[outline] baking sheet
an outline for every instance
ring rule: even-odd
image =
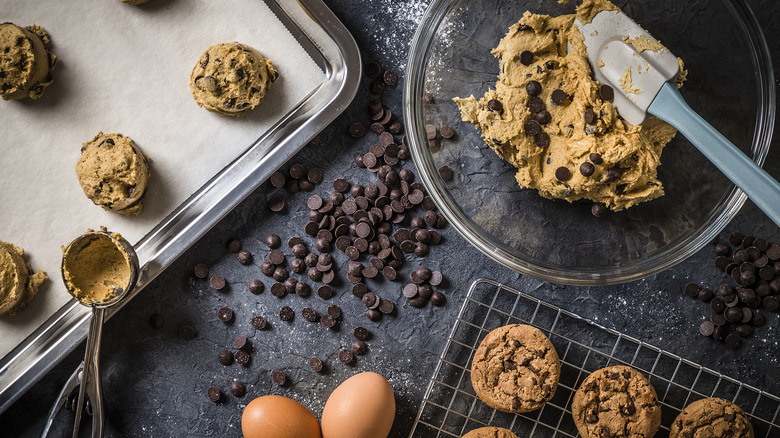
[[[0,102],[0,179],[4,188],[0,192],[0,239],[23,246],[34,269],[45,269],[50,277],[34,300],[14,317],[0,316],[0,357],[7,354],[69,300],[59,276],[60,247],[90,227],[105,226],[124,235],[132,244],[140,240],[175,208],[249,146],[324,81],[324,73],[261,0],[155,0],[140,7],[126,5],[117,0],[94,0],[79,2],[5,0],[0,8],[2,19],[21,25],[39,24],[49,32],[59,63],[54,72],[54,83],[38,101]],[[195,105],[188,87],[190,71],[202,51],[213,43],[237,40],[254,47],[273,61],[281,76],[270,88],[263,105],[241,118],[221,117]],[[152,177],[144,202],[144,211],[138,216],[129,218],[100,209],[85,197],[74,174],[81,144],[100,132],[120,132],[133,138],[152,160]]]

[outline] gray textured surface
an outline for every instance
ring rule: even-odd
[[[470,282],[481,277],[493,278],[611,327],[776,394],[780,394],[780,355],[778,314],[769,314],[766,325],[738,351],[729,351],[714,342],[698,339],[697,326],[709,314],[706,306],[682,296],[681,289],[687,281],[698,281],[715,288],[724,278],[713,266],[713,250],[709,246],[675,268],[641,281],[610,287],[565,287],[544,283],[509,272],[476,251],[450,227],[443,230],[444,242],[423,259],[409,256],[401,273],[404,279],[420,263],[442,271],[448,279],[444,289],[449,302],[442,308],[413,309],[400,294],[402,282],[370,281],[368,287],[399,305],[397,314],[374,324],[364,317],[364,307],[350,294],[346,276],[346,257],[335,252],[343,282],[329,303],[315,297],[288,296],[280,300],[267,291],[255,297],[245,287],[252,278],[261,278],[267,287],[272,283],[259,272],[259,263],[269,253],[263,240],[270,231],[280,235],[284,243],[291,235],[304,235],[307,192],[285,197],[288,206],[283,214],[270,214],[265,201],[278,192],[266,183],[231,213],[105,326],[102,363],[110,436],[240,436],[240,418],[243,406],[254,397],[270,393],[290,396],[302,402],[319,416],[329,393],[352,373],[369,370],[384,373],[395,389],[398,410],[391,437],[407,436],[423,393]],[[326,2],[354,34],[365,60],[373,60],[402,73],[409,41],[424,7],[422,2],[403,0],[330,0]],[[325,196],[334,178],[344,176],[352,183],[373,183],[373,175],[353,165],[354,154],[367,150],[375,136],[354,140],[346,134],[346,126],[353,120],[366,122],[365,107],[371,97],[366,78],[352,106],[322,133],[320,147],[306,148],[291,161],[323,168],[326,179],[314,191]],[[83,354],[83,346],[59,365],[0,418],[0,436],[38,436],[46,414],[60,388]],[[749,202],[723,234],[736,230],[780,242],[780,230]],[[240,333],[249,336],[254,347],[252,363],[247,367],[220,365],[215,356]],[[350,368],[337,361],[337,350],[350,344],[352,327],[360,324],[370,328],[369,353]],[[780,7],[772,0],[751,0],[776,58],[780,53],[780,26],[776,21]],[[299,312],[303,306],[312,306],[321,313],[330,302],[340,305],[345,315],[337,331],[303,321]],[[221,274],[231,283],[228,292],[215,292],[191,274],[197,262],[208,263],[212,274]],[[224,247],[230,238],[238,238],[255,257],[255,265],[242,267]],[[780,178],[780,143],[776,140],[764,167],[776,178]],[[387,107],[400,114],[400,86],[389,89],[383,98]],[[226,389],[234,378],[247,382],[248,396],[237,400]],[[258,333],[248,323],[252,313],[265,314],[272,328]],[[206,388],[212,384],[222,388],[227,402],[215,405],[205,397]],[[236,311],[236,321],[228,326],[216,319],[217,308],[226,305]],[[318,376],[308,368],[308,357],[317,355],[327,362],[327,372]],[[292,383],[280,389],[271,383],[270,371],[283,369]],[[285,324],[276,315],[283,304],[296,309],[295,322]],[[176,334],[182,324],[190,324],[198,331],[195,340],[185,341]],[[148,318],[156,312],[164,316],[165,326],[158,330],[151,329]]]

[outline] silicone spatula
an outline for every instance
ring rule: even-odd
[[[613,103],[621,117],[632,124],[641,124],[647,117],[648,113],[656,116],[675,127],[696,147],[727,177],[749,197],[774,222],[780,226],[780,184],[689,107],[674,84],[680,68],[676,56],[664,47],[659,48],[651,44],[657,41],[623,12],[614,10],[598,12],[590,23],[582,23],[578,18],[574,23],[582,34],[588,53],[589,62],[597,80],[612,87],[615,91]],[[658,49],[637,50],[637,47]]]

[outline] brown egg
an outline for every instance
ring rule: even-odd
[[[323,410],[321,423],[323,438],[382,438],[387,436],[391,429],[395,414],[395,401],[392,387],[384,377],[376,373],[370,372],[364,372],[351,377],[338,386],[329,397]]]
[[[244,438],[322,438],[319,425],[315,416],[305,407],[296,401],[286,397],[274,395],[267,395],[252,400],[244,409],[241,422]]]

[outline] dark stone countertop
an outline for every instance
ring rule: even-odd
[[[319,416],[329,393],[344,379],[362,370],[384,373],[395,389],[397,413],[391,437],[408,436],[424,392],[471,281],[483,277],[491,278],[713,369],[774,394],[780,394],[780,324],[777,313],[767,314],[767,323],[737,351],[730,351],[717,343],[699,339],[698,325],[708,314],[707,307],[680,294],[683,285],[692,280],[716,287],[724,278],[713,266],[713,251],[711,245],[664,273],[638,281],[609,287],[576,287],[547,284],[509,271],[478,252],[450,227],[442,229],[443,244],[432,247],[428,257],[408,256],[399,281],[369,281],[370,289],[397,303],[397,313],[374,324],[365,317],[365,307],[351,295],[346,276],[347,260],[341,252],[334,252],[341,282],[334,287],[335,295],[327,302],[315,296],[275,298],[267,289],[273,281],[259,273],[259,263],[270,253],[264,242],[267,233],[278,233],[284,243],[293,235],[304,236],[310,249],[314,241],[304,234],[309,193],[284,194],[288,206],[282,214],[272,214],[265,205],[268,199],[283,192],[266,183],[235,209],[105,325],[101,362],[107,410],[108,436],[241,436],[240,421],[243,406],[258,395],[279,394],[296,398]],[[329,0],[325,1],[354,35],[365,61],[375,60],[403,76],[408,46],[427,1],[401,0]],[[356,153],[366,151],[376,136],[352,139],[345,128],[354,120],[366,122],[365,107],[372,99],[365,76],[353,105],[320,135],[321,145],[305,148],[289,162],[323,168],[325,180],[313,192],[326,196],[334,179],[343,176],[353,183],[370,184],[375,178],[352,163]],[[0,437],[31,437],[40,435],[47,412],[59,390],[83,356],[83,345],[56,367],[0,417]],[[447,298],[446,306],[414,309],[400,293],[402,282],[420,263],[442,271],[447,279],[442,288]],[[735,230],[780,242],[780,230],[749,201],[721,236]],[[780,4],[771,0],[749,0],[763,27],[774,57],[780,56]],[[250,366],[223,366],[216,360],[219,350],[230,348],[235,335],[246,334],[254,347]],[[338,362],[337,351],[352,342],[352,329],[359,324],[370,328],[369,352],[350,367]],[[336,330],[306,322],[300,315],[300,308],[312,305],[321,315],[328,304],[339,304],[344,317]],[[193,267],[200,262],[208,264],[211,274],[223,275],[230,284],[226,291],[217,292],[193,276]],[[226,241],[236,238],[254,255],[254,265],[243,266],[226,249]],[[780,178],[780,143],[775,140],[764,167],[776,178]],[[401,114],[401,86],[389,87],[383,98],[386,107]],[[246,382],[248,394],[240,399],[229,394],[227,387],[234,378]],[[255,313],[265,315],[271,329],[255,332],[248,320]],[[213,384],[224,392],[226,401],[217,405],[206,398],[206,388]],[[235,310],[235,322],[229,325],[217,320],[217,308],[228,306]],[[327,363],[326,372],[317,375],[308,367],[308,358],[316,354]],[[281,322],[277,315],[282,304],[292,306],[297,315],[292,323]],[[283,369],[291,383],[281,388],[271,383],[270,372]],[[267,290],[258,296],[248,292],[247,283],[256,277],[264,282]],[[193,326],[196,338],[184,341],[177,333],[181,325]],[[153,329],[148,319],[154,314],[163,315],[164,327]],[[66,417],[57,436],[70,436]]]

